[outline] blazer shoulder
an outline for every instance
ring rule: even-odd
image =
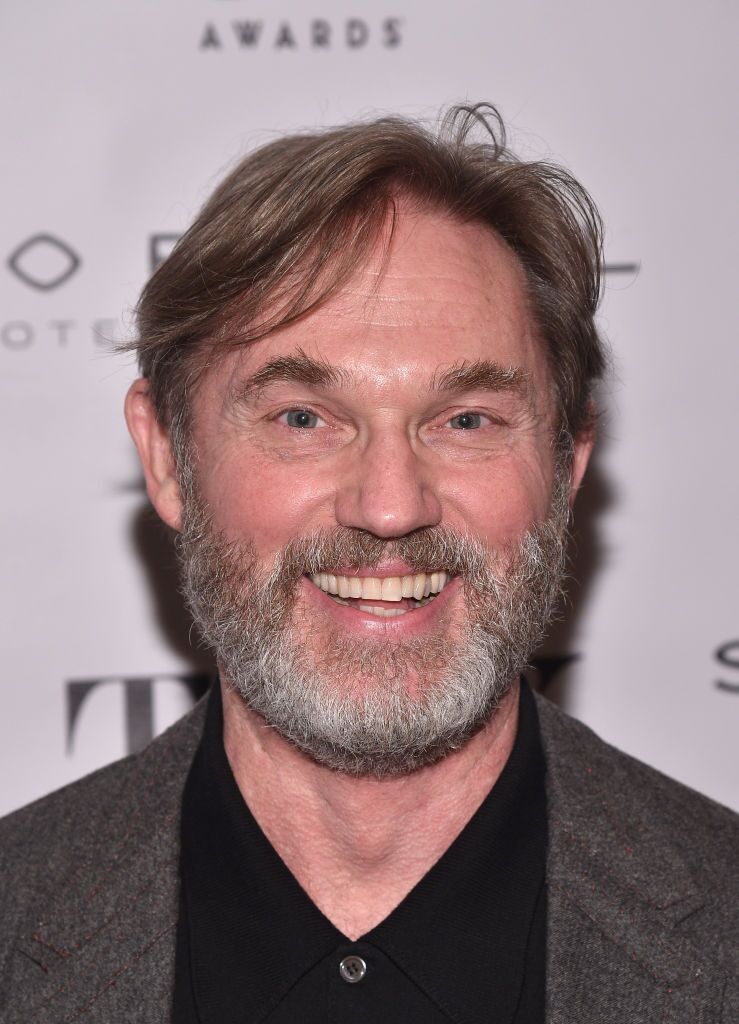
[[[655,977],[691,979],[691,985],[705,978],[707,985],[737,984],[739,937],[739,882],[736,871],[736,855],[739,848],[739,815],[605,742],[583,724],[571,718],[543,698],[536,697],[546,765],[549,834],[548,881],[554,916],[569,921],[573,929],[564,940],[564,924],[559,938],[564,948],[574,941],[600,941],[602,935],[611,941],[609,956],[623,949]]]
[[[36,902],[58,889],[83,864],[99,856],[102,848],[130,829],[132,819],[156,821],[176,811],[189,767],[202,731],[204,709],[202,700],[199,705],[157,738],[141,753],[123,758],[21,808],[0,819],[0,875],[4,880],[0,908],[7,913],[9,900],[22,903]]]
[[[739,816],[732,810],[634,757],[619,750],[581,722],[557,708],[551,701],[537,693],[536,702],[545,752],[558,761],[557,770],[565,775],[576,792],[582,787],[587,791],[600,781],[625,809],[658,803],[664,814],[677,818],[676,823],[685,824],[685,813],[689,811],[697,820],[712,828],[725,826],[731,830],[739,828]],[[616,785],[620,782],[627,783],[623,790]]]
[[[682,844],[689,850],[701,842],[704,854],[708,849],[735,861],[736,843],[739,836],[739,814],[606,742],[587,726],[563,712],[549,701],[537,694],[537,704],[548,770],[553,773],[560,788],[566,790],[569,798],[566,805],[574,817],[579,810],[592,809],[594,804],[610,810],[616,821],[637,823],[653,839],[662,834],[668,842]]]

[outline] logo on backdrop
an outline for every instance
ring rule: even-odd
[[[403,19],[393,16],[370,20],[356,17],[330,19],[318,17],[306,19],[291,19],[276,17],[272,19],[233,17],[226,19],[206,22],[199,36],[198,47],[201,51],[218,52],[245,50],[257,50],[283,52],[325,51],[329,50],[358,51],[370,48],[398,49],[403,43]],[[229,4],[229,14],[234,15],[239,11]]]
[[[211,680],[210,675],[202,674],[171,674],[164,676],[130,677],[111,676],[81,680],[71,680],[66,683],[66,737],[67,753],[72,754],[77,722],[81,709],[95,689],[104,685],[116,685],[123,687],[124,699],[124,722],[127,753],[138,753],[153,739],[155,730],[154,715],[154,691],[158,683],[177,681],[188,691],[193,703],[206,692]]]
[[[107,350],[121,334],[118,319],[102,316],[86,319],[65,315],[34,320],[19,317],[0,321],[0,348],[13,352],[22,352],[41,347],[45,348],[68,349],[77,348],[83,340],[97,349]],[[39,232],[27,238],[15,247],[6,260],[6,269],[22,284],[36,291],[53,292],[61,288],[75,275],[82,265],[82,258],[69,242],[48,232]]]
[[[27,285],[37,290],[48,291],[56,289],[68,281],[75,273],[81,265],[81,259],[68,243],[48,233],[39,233],[27,239],[15,248],[8,258],[7,264],[12,273]]]
[[[0,323],[0,347],[9,350],[17,352],[31,349],[40,344],[49,347],[53,346],[63,349],[70,348],[70,343],[78,343],[81,337],[87,337],[96,348],[106,350],[113,344],[119,331],[118,321],[112,318],[100,318],[84,322],[71,318],[58,318],[39,323],[23,319],[11,320]]]
[[[149,241],[149,263],[150,273],[153,273],[169,256],[176,243],[179,239],[181,235],[174,233],[155,233],[150,236]]]
[[[94,691],[103,685],[115,685],[123,688],[124,710],[125,749],[127,753],[139,753],[155,736],[154,705],[154,690],[159,683],[177,681],[186,689],[193,704],[205,693],[213,677],[205,673],[175,674],[138,677],[110,676],[80,680],[71,680],[66,683],[66,744],[68,755],[73,752],[78,719],[83,706]],[[559,672],[579,658],[578,654],[544,656],[533,659],[530,680],[535,689],[545,693]]]
[[[739,639],[724,642],[715,652],[716,661],[722,666],[721,678],[715,680],[715,686],[722,691],[739,694]],[[733,671],[733,680],[726,677]],[[725,669],[729,670],[728,674]]]

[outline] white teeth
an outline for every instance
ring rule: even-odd
[[[380,578],[372,577],[345,576],[328,573],[313,574],[309,577],[315,585],[324,592],[340,599],[361,599],[374,601],[399,602],[403,599],[412,599],[422,601],[438,593],[447,585],[448,577],[446,572],[438,572]]]
[[[382,600],[382,580],[377,578],[362,578],[362,598],[367,599],[373,599]]]

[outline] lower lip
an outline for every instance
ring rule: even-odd
[[[382,617],[363,611],[359,607],[341,604],[335,601],[305,576],[302,583],[308,600],[317,602],[321,611],[330,613],[332,619],[348,631],[358,632],[367,635],[377,635],[407,637],[422,634],[437,622],[438,618],[446,609],[454,594],[459,588],[459,577],[452,578],[432,601],[416,609],[410,610],[401,615]],[[384,607],[393,608],[392,603],[387,603]]]

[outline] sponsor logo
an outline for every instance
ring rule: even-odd
[[[640,262],[614,262],[612,263],[604,263],[601,268],[605,273],[612,274],[620,274],[633,276],[637,275],[640,269]]]
[[[76,728],[80,711],[92,693],[100,686],[115,685],[123,687],[125,742],[127,753],[138,753],[153,739],[155,733],[154,710],[154,692],[157,685],[164,682],[177,681],[185,688],[192,704],[205,693],[211,681],[211,676],[204,674],[174,674],[163,676],[130,677],[110,676],[80,680],[71,680],[66,683],[66,743],[68,755],[73,752]]]
[[[48,291],[58,288],[71,278],[81,265],[81,259],[69,244],[48,233],[40,233],[31,237],[16,247],[8,258],[7,264],[12,273],[27,285],[37,290]]]
[[[109,317],[100,317],[84,321],[65,316],[36,321],[20,318],[0,321],[0,349],[16,352],[26,351],[41,346],[47,348],[68,349],[78,344],[81,339],[87,338],[95,348],[108,349],[119,337],[121,329],[117,320]],[[41,291],[52,291],[66,284],[82,265],[82,258],[67,242],[46,232],[41,232],[26,239],[13,250],[6,261],[8,270],[28,287]]]
[[[85,338],[95,347],[101,349],[109,349],[115,343],[120,332],[120,326],[117,320],[110,318],[101,318],[84,322],[71,318],[59,318],[37,323],[23,319],[0,322],[0,348],[18,352],[31,349],[40,345],[65,349]]]
[[[609,278],[615,282],[617,280],[620,286],[619,290],[629,287],[636,281],[640,273],[641,265],[639,261],[626,261],[624,262],[608,262],[601,264],[601,270],[605,277]]]
[[[403,43],[403,18],[388,16],[377,20],[367,20],[355,17],[340,19],[315,18],[302,20],[247,18],[234,17],[227,21],[208,21],[201,31],[197,47],[203,52],[221,52],[239,50],[268,50],[281,52],[345,50],[354,52],[373,47],[397,50]]]
[[[724,643],[715,651],[715,659],[722,667],[722,678],[715,680],[715,686],[722,691],[739,694],[739,638]],[[734,681],[727,679],[724,669],[728,669],[735,673]]]
[[[150,272],[152,273],[167,259],[175,245],[181,236],[175,233],[155,233],[150,236],[149,241],[149,260]]]

